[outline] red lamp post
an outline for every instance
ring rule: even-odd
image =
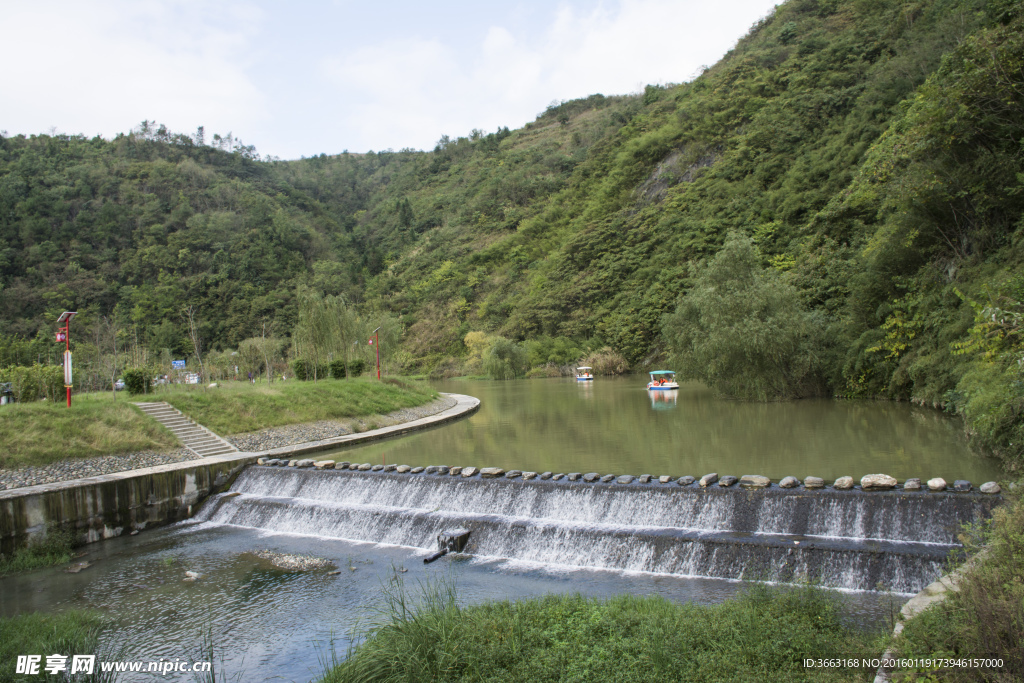
[[[66,346],[64,354],[64,382],[67,394],[67,404],[70,409],[71,403],[71,390],[73,385],[72,364],[72,355],[70,349],[69,330],[70,320],[78,313],[75,311],[65,311],[59,317],[57,323],[59,324],[63,323],[63,327],[58,328],[56,335],[56,342],[64,342]]]

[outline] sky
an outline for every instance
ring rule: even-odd
[[[0,0],[5,29],[0,51],[0,129],[8,135],[53,133],[112,136],[128,132],[144,120],[156,121],[179,133],[232,134],[261,153],[283,159],[383,149],[431,149],[442,135],[463,136],[475,128],[491,133],[500,126],[521,127],[554,102],[600,93],[610,95],[640,92],[646,84],[685,83],[725,54],[776,3],[765,0],[649,0],[445,1],[340,0],[276,2],[268,0]]]

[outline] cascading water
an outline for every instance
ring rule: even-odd
[[[208,502],[196,519],[212,523],[433,550],[438,533],[458,526],[473,531],[466,551],[475,555],[568,566],[721,578],[790,581],[806,577],[828,587],[861,590],[889,590],[899,593],[916,592],[940,575],[960,525],[986,517],[996,501],[990,496],[960,493],[763,490],[681,487],[675,484],[588,484],[581,482],[466,478],[438,475],[355,472],[251,466],[232,485],[234,495],[217,497]]]

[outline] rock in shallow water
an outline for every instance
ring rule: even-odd
[[[567,474],[567,477],[569,481],[577,481],[582,477],[581,473],[575,472]]]
[[[736,476],[726,475],[721,478],[718,482],[719,487],[729,487],[737,483],[738,479]]]
[[[461,473],[461,477],[470,477],[474,476],[479,472],[478,468],[471,466],[463,467]]]
[[[667,475],[662,475],[658,477],[658,479],[659,483],[664,484],[665,484],[669,483],[672,479],[672,477]]]
[[[954,490],[960,492],[968,492],[972,490],[972,485],[970,481],[966,480],[956,480],[954,483]]]
[[[833,484],[833,488],[839,490],[851,490],[854,486],[854,479],[850,476],[844,476],[836,479]]]
[[[505,476],[507,478],[512,479],[520,477],[523,473],[519,470],[514,469],[507,472]]]
[[[809,476],[804,479],[804,487],[807,489],[819,489],[824,488],[825,484],[823,479],[819,477]]]
[[[537,472],[528,471],[527,472],[523,472],[522,476],[524,480],[531,480],[537,477]]]
[[[619,484],[630,484],[635,478],[631,475],[622,475],[616,478],[616,482]]]
[[[799,486],[799,481],[796,477],[790,476],[786,476],[779,482],[779,486],[786,489],[793,488]]]
[[[760,475],[744,475],[740,478],[739,483],[742,488],[765,488],[770,487],[771,483],[770,478]]]
[[[716,482],[719,478],[717,473],[710,473],[701,477],[700,482],[699,481],[701,487],[706,487]]]
[[[505,472],[502,468],[490,467],[485,467],[480,470],[480,474],[482,478],[494,478],[503,476]]]
[[[584,474],[582,478],[584,482],[591,483],[597,481],[601,476],[597,473],[592,472]]]
[[[981,485],[980,490],[982,493],[989,494],[996,494],[1000,493],[1001,489],[1000,485],[994,481],[990,481],[985,483]]]
[[[688,486],[694,483],[695,478],[689,475],[684,476],[680,477],[676,480],[677,485],[682,486]]]
[[[553,473],[549,471],[540,474],[539,476],[541,480],[546,480],[550,479],[553,475]]]
[[[398,466],[397,466],[395,471],[399,473],[405,473],[410,472],[412,468],[410,466],[406,465],[400,465]]]
[[[650,482],[652,478],[652,475],[648,474],[643,474],[638,477],[639,482],[645,484]]]
[[[615,475],[611,474],[606,474],[599,479],[603,483],[608,483],[614,480],[615,479]]]
[[[566,475],[562,473],[557,473],[552,476],[552,481],[557,481],[565,477]]]
[[[944,479],[940,477],[936,477],[928,480],[927,485],[929,490],[938,492],[939,491],[943,491],[947,488],[947,483]]]
[[[418,467],[413,467],[410,471],[410,473],[415,474],[422,473],[426,469],[422,466],[416,466]]]
[[[905,481],[903,486],[904,490],[911,491],[919,491],[922,487],[922,481],[918,478],[910,478]]]

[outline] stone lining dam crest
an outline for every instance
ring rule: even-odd
[[[213,524],[407,547],[426,553],[435,549],[436,538],[450,528],[471,530],[465,552],[480,557],[516,560],[549,566],[661,573],[680,576],[789,582],[808,580],[836,589],[915,593],[941,575],[962,525],[988,517],[1001,497],[972,492],[821,490],[769,488],[745,489],[617,478],[595,481],[483,477],[471,467],[452,477],[449,468],[323,469],[256,465],[244,469],[227,493],[210,498],[194,519]]]

